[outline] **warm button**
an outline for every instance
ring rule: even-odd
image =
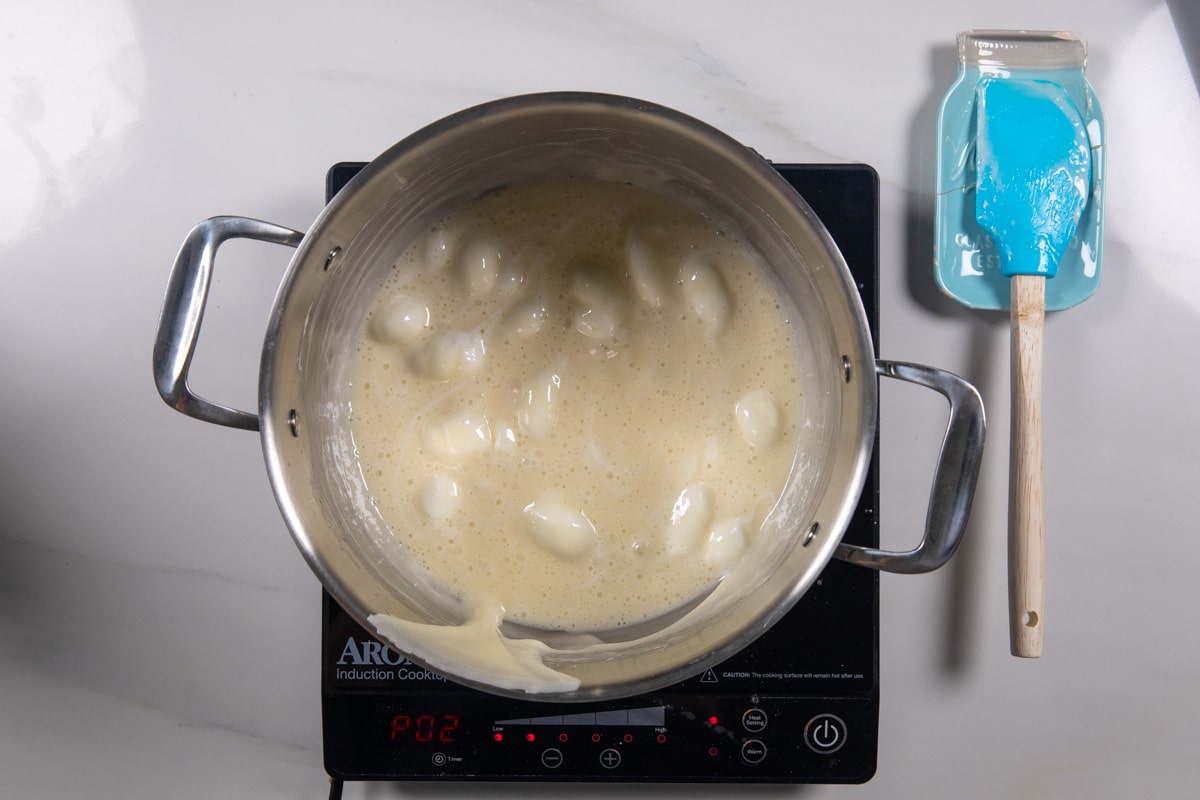
[[[744,712],[742,716],[742,722],[743,728],[749,732],[754,733],[760,732],[767,727],[768,719],[766,712],[758,708],[751,708]]]
[[[744,761],[748,764],[754,765],[760,763],[766,758],[767,750],[766,746],[762,741],[755,739],[749,739],[744,742],[741,749],[741,754]]]
[[[832,714],[822,714],[811,718],[805,728],[804,734],[805,742],[811,750],[820,754],[829,754],[837,751],[844,745],[847,734],[846,726],[843,720]]]

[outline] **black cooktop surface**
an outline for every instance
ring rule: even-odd
[[[381,646],[325,594],[323,620],[322,687],[325,766],[340,792],[340,780],[495,780],[776,782],[864,782],[873,776],[876,763],[879,694],[878,573],[833,560],[797,605],[760,639],[715,668],[673,686],[626,700],[581,704],[557,704],[506,699],[459,686]],[[862,165],[774,165],[814,209],[839,246],[856,281],[877,343],[878,179],[872,168]],[[878,544],[878,448],[858,509],[843,540],[872,547]],[[347,163],[334,166],[326,177],[328,200],[364,165]]]

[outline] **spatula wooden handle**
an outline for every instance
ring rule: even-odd
[[[1016,275],[1011,278],[1011,424],[1008,543],[1009,573],[1010,645],[1013,656],[1040,657],[1043,643],[1044,571],[1043,473],[1041,415],[1042,371],[1042,348],[1045,310],[1044,301],[1045,278],[1037,275]]]

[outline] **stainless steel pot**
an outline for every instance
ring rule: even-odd
[[[374,614],[434,625],[458,625],[466,614],[457,599],[431,583],[409,559],[373,508],[358,470],[349,428],[349,369],[366,308],[398,255],[432,221],[499,186],[553,175],[585,175],[628,181],[669,195],[701,212],[730,222],[769,262],[778,289],[795,305],[799,337],[807,343],[804,370],[808,437],[779,511],[767,519],[773,529],[713,591],[680,611],[632,628],[590,632],[586,646],[560,632],[501,627],[507,638],[530,637],[543,643],[545,665],[578,685],[529,695],[530,688],[478,679],[478,665],[432,656],[414,659],[458,681],[499,694],[556,701],[613,698],[648,691],[703,671],[748,644],[790,609],[833,556],[876,569],[913,573],[934,569],[950,558],[964,530],[982,453],[985,415],[977,392],[959,377],[927,367],[875,360],[865,315],[846,264],[824,228],[802,199],[757,154],[703,123],[662,107],[624,97],[558,92],[511,98],[475,107],[441,120],[403,140],[368,165],[323,211],[306,234],[247,218],[219,217],[200,223],[185,240],[169,281],[154,352],[154,370],[159,391],[169,405],[201,420],[260,432],[267,468],[281,511],[301,552],[334,599],[369,631]],[[863,486],[875,435],[878,374],[932,387],[950,400],[949,424],[934,478],[926,530],[920,546],[901,554],[840,543]],[[259,239],[297,247],[271,311],[263,349],[257,414],[226,408],[191,393],[186,381],[217,248],[233,236]]]

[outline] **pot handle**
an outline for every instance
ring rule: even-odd
[[[977,390],[961,377],[945,371],[921,365],[880,360],[876,361],[876,374],[933,388],[950,401],[949,420],[933,481],[923,539],[916,549],[905,552],[883,550],[840,543],[835,551],[835,557],[859,565],[890,572],[912,574],[933,571],[948,561],[961,541],[968,518],[981,463],[986,427],[984,408]]]
[[[182,413],[204,421],[246,430],[259,431],[258,414],[237,410],[208,401],[191,391],[187,379],[209,291],[216,252],[221,243],[231,238],[247,238],[297,247],[304,234],[288,228],[249,218],[230,216],[219,216],[205,220],[194,227],[183,243],[171,272],[162,308],[153,354],[153,368],[158,391],[166,403]]]

